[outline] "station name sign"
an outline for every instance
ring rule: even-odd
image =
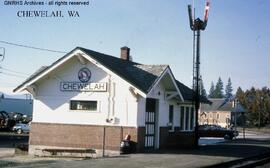
[[[74,82],[61,82],[60,85],[60,90],[63,91],[70,91],[87,92],[106,92],[107,90],[107,83],[90,83]]]

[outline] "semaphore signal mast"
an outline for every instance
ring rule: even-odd
[[[194,129],[195,136],[194,147],[197,148],[199,147],[198,140],[199,140],[198,129],[198,118],[200,102],[200,76],[200,31],[205,29],[207,25],[209,12],[210,4],[209,0],[208,2],[207,0],[205,7],[204,15],[204,19],[203,21],[199,18],[195,19],[195,13],[194,11],[194,15],[192,14],[192,6],[188,4],[188,11],[189,17],[190,27],[193,32],[193,87],[194,93],[193,100],[195,104],[195,131]],[[195,12],[195,7],[193,10],[194,10]]]

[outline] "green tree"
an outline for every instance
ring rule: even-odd
[[[228,82],[225,89],[225,98],[230,99],[234,96],[233,95],[232,91],[233,91],[231,79],[229,77]]]
[[[223,92],[224,88],[223,87],[223,83],[220,77],[219,77],[215,87],[214,96],[214,98],[224,98],[224,93]]]
[[[204,87],[203,81],[201,78],[200,85],[200,91],[201,93],[200,94],[205,97],[207,97],[207,93]]]
[[[215,89],[213,81],[211,83],[211,87],[210,88],[208,97],[210,98],[214,98],[214,95]]]
[[[242,87],[238,87],[236,93],[236,98],[239,102],[243,104],[244,98],[244,94],[245,94],[241,88]]]
[[[256,127],[270,126],[270,92],[269,88],[265,87],[261,89],[256,89],[253,87],[250,89],[245,91],[245,93],[239,86],[236,93],[236,97],[243,106],[247,111],[246,115],[247,117],[249,126],[258,126]]]

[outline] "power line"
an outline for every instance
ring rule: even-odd
[[[0,72],[0,74],[9,75],[10,76],[22,78],[26,78],[26,76],[17,75],[15,74],[4,72]]]
[[[4,68],[0,66],[0,69],[14,73],[16,73],[22,75],[31,75],[26,73],[25,73],[12,70],[5,68]]]
[[[18,82],[12,82],[14,83],[8,82],[4,82],[0,81],[1,86],[3,87],[4,85],[12,87],[14,87],[18,86],[17,83]]]
[[[44,51],[52,52],[61,53],[68,53],[63,51],[54,50],[43,48],[36,47],[27,45],[19,44],[5,41],[1,40],[0,39],[0,43],[11,45],[19,47],[21,47],[33,49]]]

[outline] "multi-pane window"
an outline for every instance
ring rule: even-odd
[[[194,111],[194,107],[190,106],[180,106],[180,130],[183,131],[190,131],[194,129],[195,122],[194,118],[195,116]]]
[[[173,119],[174,115],[173,112],[174,110],[173,105],[169,105],[169,130],[173,130]]]
[[[189,126],[190,130],[193,130],[194,124],[195,123],[194,120],[195,120],[194,117],[195,116],[194,113],[194,107],[191,107],[190,110],[190,128]]]
[[[185,126],[185,108],[186,107],[182,106],[180,108],[180,130],[184,130]]]
[[[185,130],[190,130],[189,123],[190,125],[190,108],[191,107],[187,106],[185,108],[186,112],[185,110],[186,113],[185,118]]]
[[[87,101],[75,100],[71,100],[70,103],[70,110],[74,110],[87,111],[97,111],[97,101]]]

